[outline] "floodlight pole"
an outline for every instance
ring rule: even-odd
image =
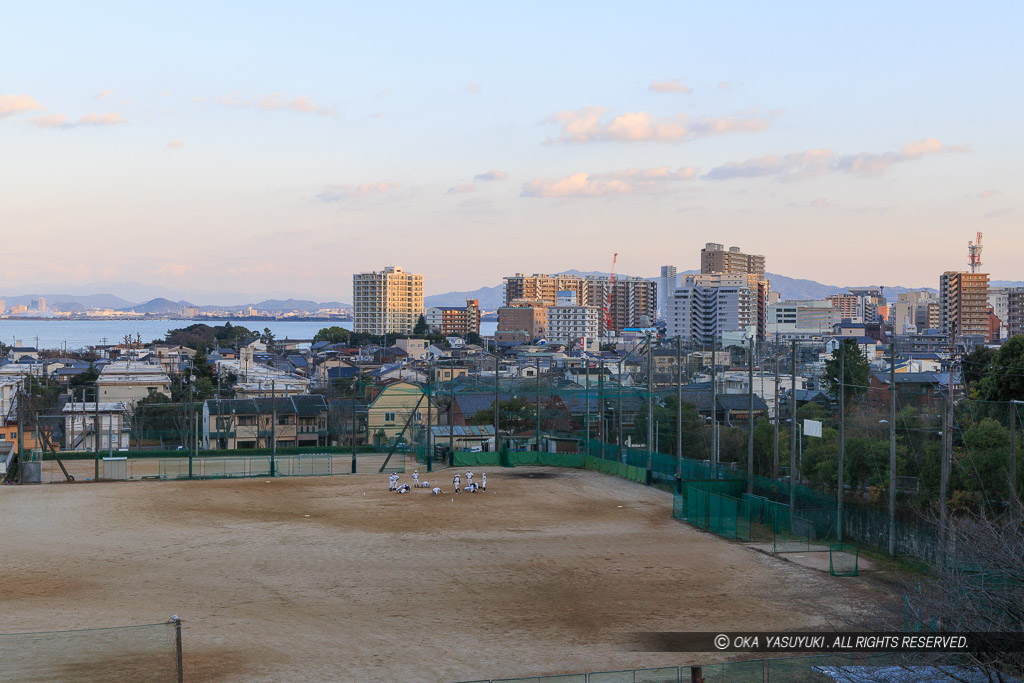
[[[837,540],[842,543],[843,535],[843,516],[845,468],[845,345],[844,341],[840,339],[839,400],[838,466],[837,473]]]
[[[797,348],[797,342],[794,338],[792,342],[790,407],[791,427],[791,445],[789,475],[790,503],[790,515],[794,515],[796,500],[796,493],[795,488],[796,484],[797,430],[797,402],[795,394],[796,388]]]
[[[682,484],[682,376],[681,353],[681,337],[676,337],[676,344],[676,452],[676,476],[675,489],[677,494],[681,494]]]
[[[896,526],[895,522],[896,512],[896,395],[895,356],[895,338],[890,343],[890,412],[889,435],[890,442],[889,455],[889,538],[888,549],[890,556],[895,556],[895,538]]]
[[[754,430],[755,426],[754,415],[754,395],[753,386],[755,351],[755,339],[752,335],[749,340],[748,355],[749,355],[748,378],[748,473],[748,490],[752,495],[754,491]]]
[[[648,375],[647,382],[647,401],[648,407],[647,434],[647,454],[646,481],[647,485],[651,485],[653,477],[652,471],[653,457],[654,425],[653,402],[653,353],[652,342],[650,332],[647,335],[647,371]]]

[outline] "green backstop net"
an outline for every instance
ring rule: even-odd
[[[857,576],[859,573],[859,549],[856,544],[842,543],[834,543],[830,545],[830,574],[834,576]]]
[[[66,631],[0,634],[0,680],[25,682],[64,681],[179,681],[180,656],[176,623],[169,622],[154,625]]]

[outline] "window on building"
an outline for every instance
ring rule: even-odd
[[[388,422],[394,422],[395,420],[395,413],[393,412],[385,412],[384,417],[385,421]]]

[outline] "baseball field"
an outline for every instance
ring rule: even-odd
[[[0,488],[0,633],[149,624],[180,615],[183,621],[183,661],[186,680],[312,680],[451,681],[721,661],[715,654],[633,653],[618,645],[623,633],[642,631],[797,629],[847,624],[875,608],[883,596],[863,578],[836,578],[765,555],[672,520],[670,494],[584,469],[521,468],[488,471],[487,492],[451,495],[452,469],[423,476],[447,492],[437,497],[422,489],[400,495],[388,492],[387,475],[202,481],[59,484]]]

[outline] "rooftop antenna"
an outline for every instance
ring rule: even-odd
[[[976,273],[982,264],[981,258],[982,246],[982,232],[978,231],[977,234],[976,242],[969,241],[969,265],[972,273]]]

